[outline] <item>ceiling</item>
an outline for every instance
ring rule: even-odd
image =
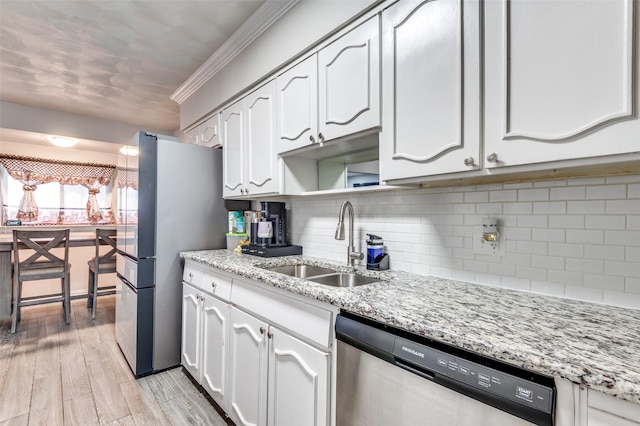
[[[263,4],[265,0],[176,0],[164,1],[102,0],[64,0],[56,1],[0,0],[0,100],[20,104],[128,123],[144,128],[175,130],[179,128],[179,105],[168,98]]]

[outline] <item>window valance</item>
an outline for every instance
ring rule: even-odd
[[[55,182],[65,185],[92,185],[99,184],[103,186],[109,185],[115,171],[115,165],[75,162],[54,160],[31,157],[9,155],[5,154],[0,154],[0,163],[14,179],[25,181],[37,181],[42,183]]]

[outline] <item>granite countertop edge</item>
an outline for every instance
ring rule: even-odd
[[[368,271],[358,266],[357,273],[380,278],[382,282],[351,288],[330,287],[263,269],[267,267],[297,264],[328,266],[347,273],[352,269],[345,263],[301,255],[270,258],[254,257],[223,249],[181,252],[181,257],[325,303],[362,316],[523,368],[553,377],[559,377],[621,399],[640,404],[640,340],[634,330],[640,330],[640,311],[524,292],[399,271]]]

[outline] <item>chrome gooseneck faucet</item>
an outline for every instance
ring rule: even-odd
[[[365,257],[363,253],[355,251],[354,242],[354,212],[352,204],[347,199],[341,206],[339,214],[339,221],[336,229],[335,236],[335,240],[344,240],[344,220],[345,210],[348,210],[349,218],[349,236],[347,262],[353,267],[355,267],[354,261],[357,259],[361,260]]]

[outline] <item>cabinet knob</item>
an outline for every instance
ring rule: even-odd
[[[212,281],[211,286],[212,286],[212,290],[214,290],[215,292],[216,287],[216,283]]]
[[[315,136],[311,135],[310,134],[309,139],[311,143],[315,143],[316,142],[314,137]]]
[[[188,274],[189,282],[191,282],[193,277],[193,273],[189,272],[191,273]]]
[[[322,133],[319,133],[318,135],[318,139],[319,143],[324,143],[324,137]]]
[[[474,158],[472,157],[468,157],[464,159],[464,165],[469,167],[473,167],[475,164]]]
[[[244,188],[241,188],[240,192],[242,193],[240,194],[244,194]]]
[[[269,332],[267,334],[268,339],[271,339],[273,337],[273,333]]]
[[[264,327],[261,327],[259,328],[260,334],[264,334],[266,330],[265,329]]]
[[[497,163],[498,161],[498,156],[496,153],[492,153],[487,157],[487,161],[490,163]]]

